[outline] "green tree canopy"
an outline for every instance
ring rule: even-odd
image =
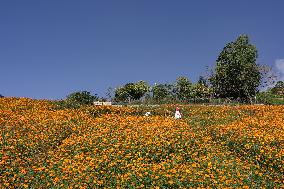
[[[211,91],[209,87],[205,84],[202,82],[198,82],[192,86],[192,88],[191,92],[192,98],[198,99],[202,99],[209,98],[211,95]]]
[[[174,88],[174,91],[178,99],[179,100],[183,101],[185,100],[189,100],[187,99],[191,98],[191,92],[192,84],[190,80],[186,77],[185,76],[181,76],[177,78]]]
[[[214,92],[217,97],[226,98],[230,98],[235,99],[239,98],[245,101],[249,101],[249,99],[257,93],[258,86],[260,85],[261,75],[257,63],[256,65],[257,54],[257,50],[255,46],[249,43],[249,39],[247,35],[240,35],[236,41],[228,43],[223,49],[218,57],[215,72],[210,79]]]
[[[139,81],[135,83],[128,83],[126,84],[122,87],[117,88],[115,91],[115,100],[118,101],[134,100],[138,100],[142,98],[149,90],[150,88],[147,82],[143,81]]]
[[[160,102],[165,100],[169,100],[173,95],[172,94],[172,85],[168,84],[157,84],[152,87],[153,98],[155,101]]]
[[[93,97],[90,92],[86,91],[77,91],[72,93],[67,96],[66,101],[68,103],[75,104],[80,106],[81,105],[87,105],[91,104],[96,100],[98,100],[98,98],[95,94]]]
[[[204,78],[206,77],[200,76],[198,82],[197,80],[197,84],[204,85],[202,86],[208,87],[208,82],[207,84],[208,81]]]
[[[284,82],[282,81],[278,81],[275,86],[271,89],[271,92],[274,94],[280,95],[284,95]]]
[[[118,102],[123,101],[127,101],[129,96],[129,95],[125,88],[123,87],[119,87],[115,89],[115,91],[114,100]]]

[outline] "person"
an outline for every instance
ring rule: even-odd
[[[181,111],[180,113],[180,109],[178,106],[176,109],[175,115],[175,119],[181,119],[182,115]]]
[[[151,115],[151,113],[150,112],[146,112],[145,115],[147,117]]]

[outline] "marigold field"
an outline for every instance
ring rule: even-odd
[[[154,107],[99,107],[91,106],[78,109],[61,109],[48,101],[22,98],[0,98],[0,188],[284,188],[284,106],[249,105],[233,106],[208,106],[194,105],[180,106],[184,116],[180,121],[173,118],[176,105],[166,105]],[[148,111],[152,112],[150,117],[143,116]]]

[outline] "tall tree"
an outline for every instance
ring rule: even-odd
[[[228,43],[223,49],[218,58],[215,70],[213,74],[210,79],[214,92],[217,97],[226,98],[230,98],[235,99],[239,98],[247,102],[257,93],[258,87],[260,85],[261,75],[258,65],[256,63],[257,55],[257,51],[256,47],[249,42],[249,37],[246,35],[240,35],[236,41]]]

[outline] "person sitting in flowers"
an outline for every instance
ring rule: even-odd
[[[150,112],[146,112],[145,115],[147,117],[151,115],[151,113]]]
[[[175,115],[175,119],[181,119],[182,115],[181,111],[180,113],[180,109],[178,106],[176,109]]]

